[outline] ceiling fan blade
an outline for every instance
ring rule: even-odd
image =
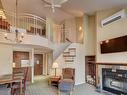
[[[44,5],[44,7],[56,7],[60,8],[62,6],[60,5]]]
[[[54,5],[54,7],[61,7],[61,5]]]
[[[52,8],[53,14],[55,11],[55,7]]]
[[[69,0],[62,0],[58,3],[61,4],[62,4],[68,1]]]
[[[51,7],[53,5],[44,5],[44,7]]]
[[[47,4],[47,5],[51,5],[52,4],[44,0],[40,0],[43,2]]]
[[[58,4],[54,4],[54,0],[51,0],[51,3],[47,2],[49,1],[43,0],[42,1],[47,4],[43,6],[46,7],[51,7],[52,9],[53,14],[55,11],[56,6],[58,8],[62,7],[61,6],[58,2]],[[63,3],[63,1],[65,2],[65,1],[69,1],[68,0],[63,0],[62,2],[59,3]]]

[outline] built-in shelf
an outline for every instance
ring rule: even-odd
[[[65,54],[69,54],[71,52],[62,52]]]
[[[67,50],[76,50],[76,48],[70,48]]]
[[[76,56],[76,48],[68,48],[68,51],[67,49],[64,53],[63,51],[63,56],[65,60],[65,62],[70,62],[68,63],[73,62],[74,62],[74,60]]]
[[[74,60],[65,60],[65,62],[74,62]]]

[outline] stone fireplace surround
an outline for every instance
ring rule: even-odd
[[[115,72],[117,69],[120,70],[127,70],[127,64],[114,64],[116,63],[112,64],[108,63],[109,64],[104,63],[106,64],[100,63],[98,64],[97,62],[97,86],[100,86],[101,91],[105,91],[103,88],[103,80],[102,73],[103,71],[101,70],[106,69],[110,69],[110,70]],[[127,95],[127,94],[121,94],[123,93],[119,94],[117,95]],[[110,91],[109,90],[109,92],[110,92]]]
[[[127,95],[127,70],[123,70],[117,69],[115,70],[106,68],[102,68],[102,86],[103,90],[105,90],[116,94],[121,95],[122,94]]]

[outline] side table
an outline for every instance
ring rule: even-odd
[[[49,81],[49,85],[51,85],[58,86],[59,80],[62,78],[59,76],[53,76],[51,77],[50,77]]]

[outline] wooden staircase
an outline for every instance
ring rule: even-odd
[[[63,56],[65,60],[65,63],[70,63],[74,62],[76,55],[76,48],[68,48],[68,51],[67,49],[64,53],[63,51]]]

